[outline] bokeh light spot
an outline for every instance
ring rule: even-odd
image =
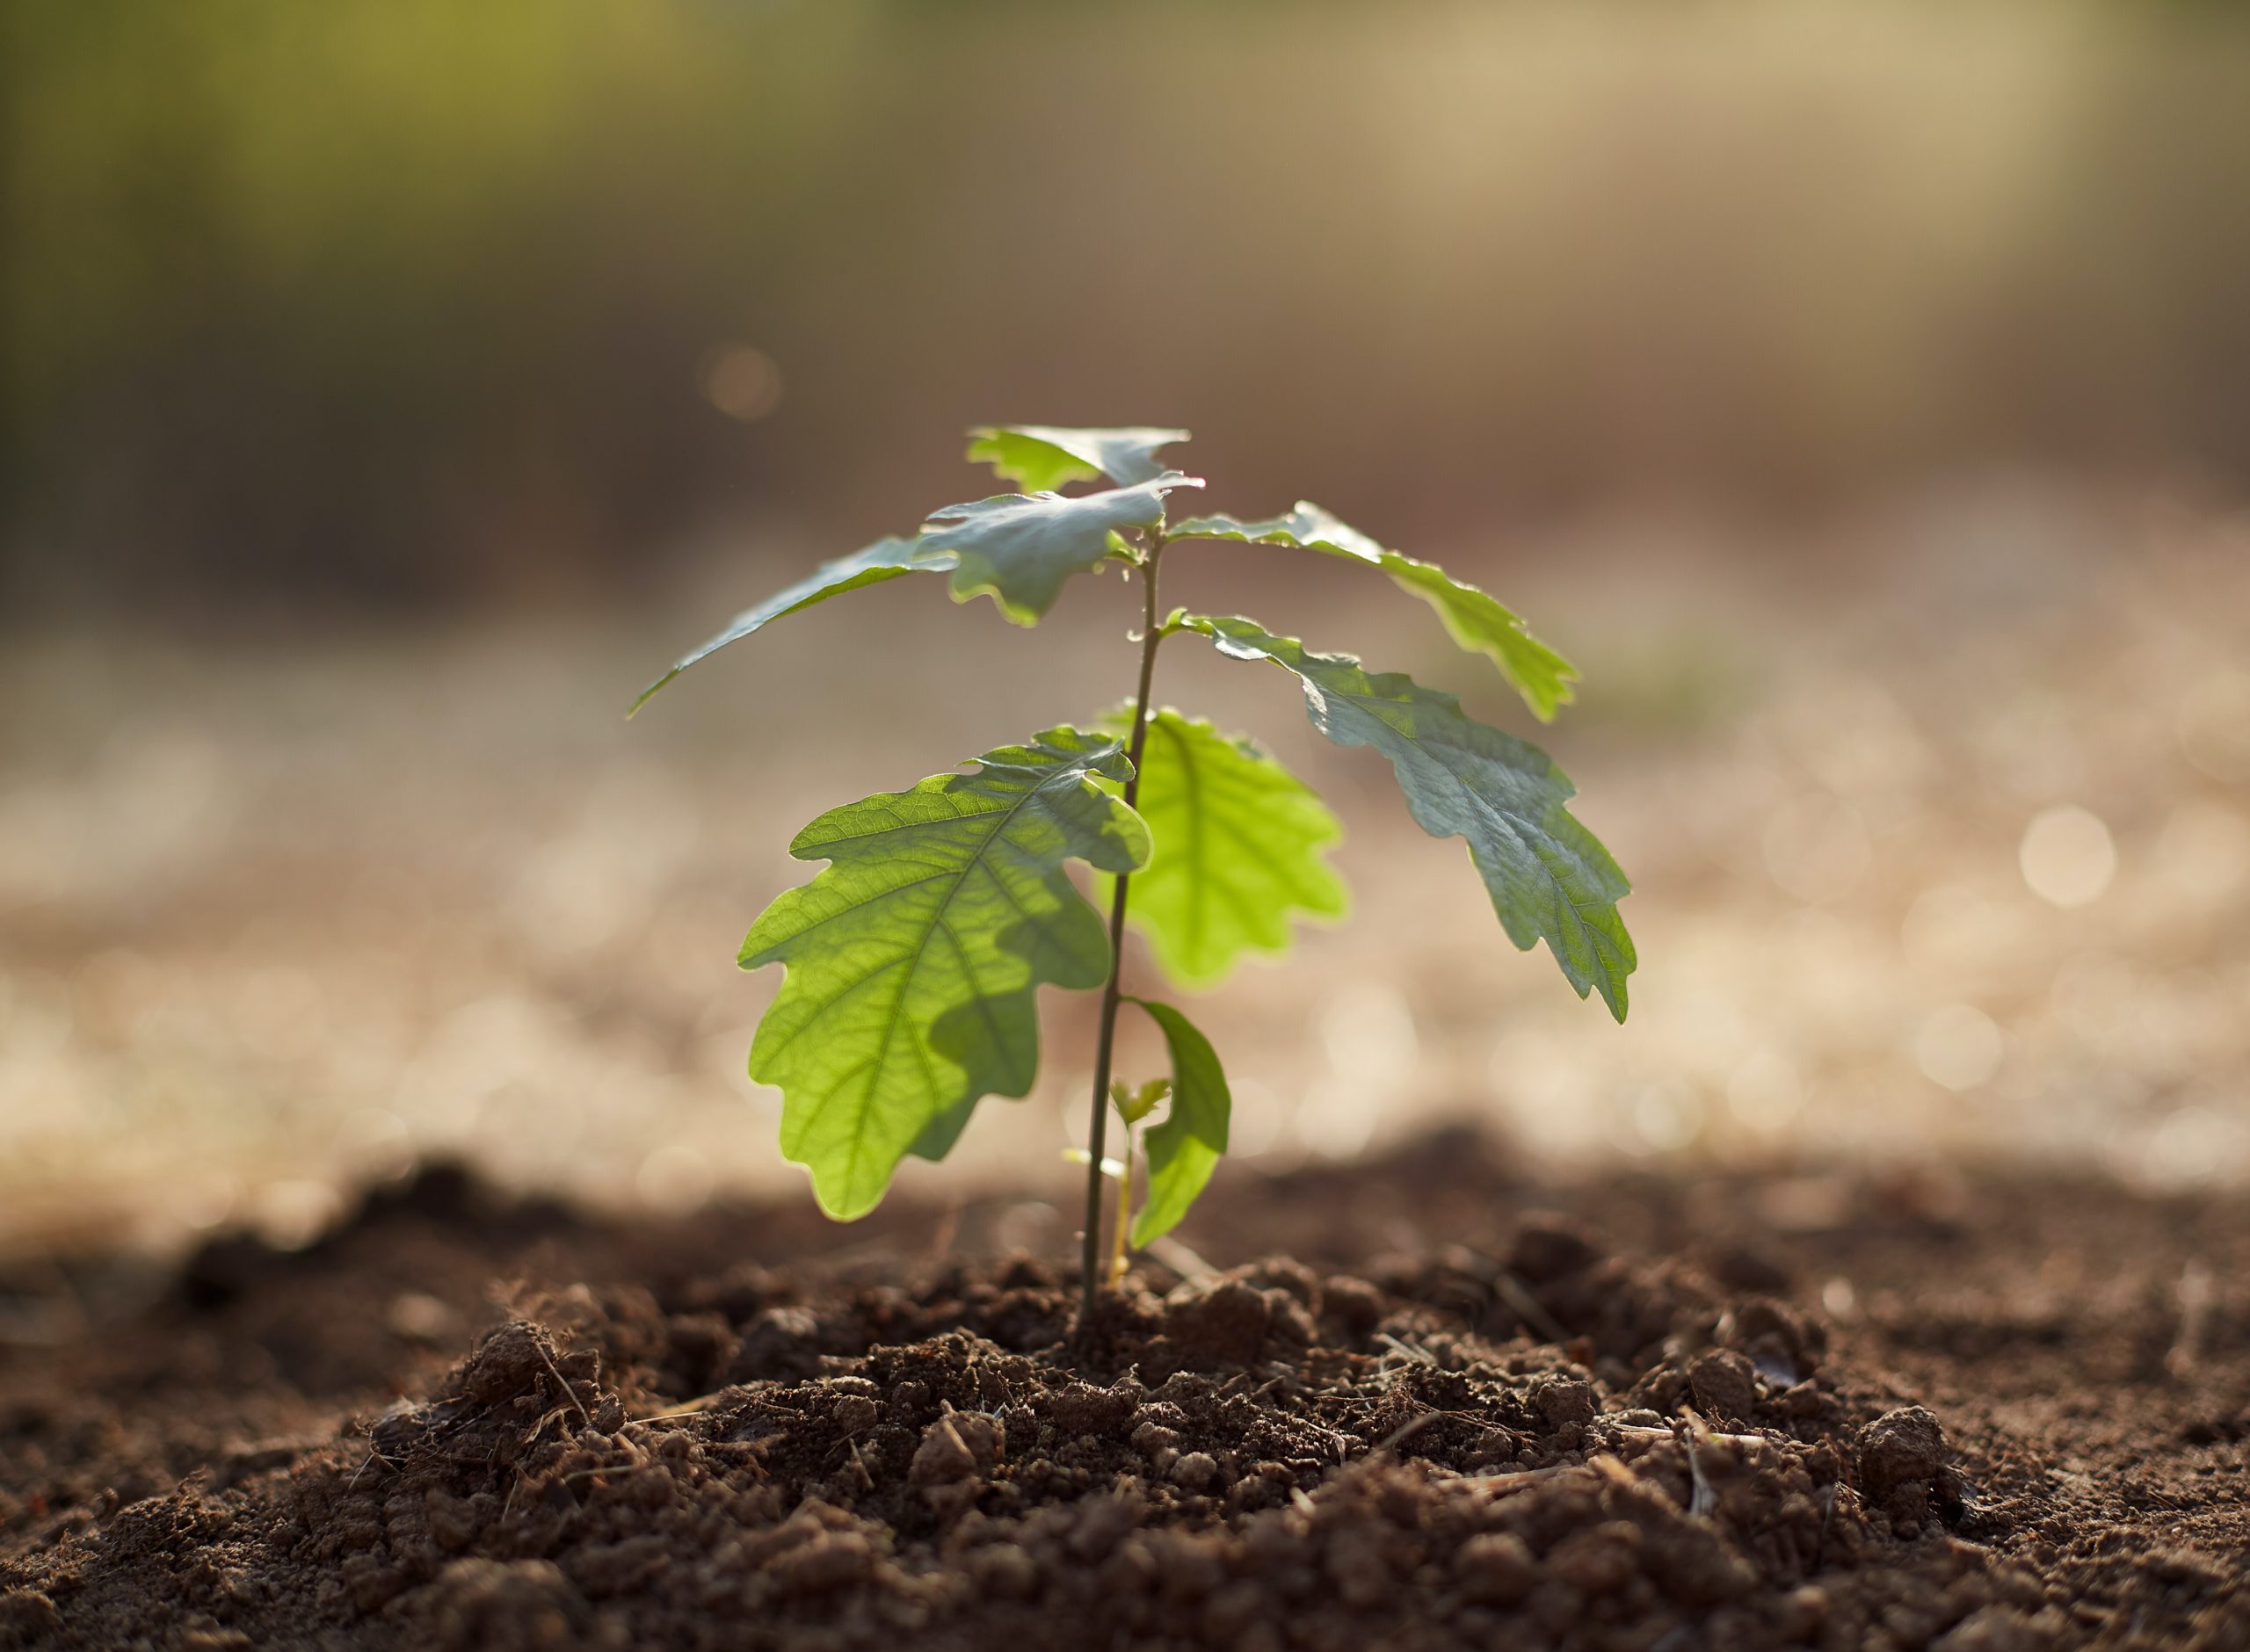
[[[1809,904],[1827,902],[1853,895],[1867,877],[1873,866],[1872,846],[1865,823],[1856,808],[1828,795],[1811,795],[1786,803],[1769,816],[1761,842],[1767,873],[1783,892]]]
[[[2107,890],[2116,871],[2116,854],[2109,830],[2097,815],[2077,805],[2062,805],[2042,811],[2029,823],[2019,845],[2019,864],[2026,883],[2036,895],[2056,906],[2067,909],[2089,905]]]
[[[729,344],[714,352],[706,364],[703,374],[703,393],[714,407],[729,417],[749,424],[773,413],[782,396],[781,370],[770,356],[749,344]]]
[[[1729,1109],[1738,1121],[1757,1131],[1781,1131],[1796,1120],[1804,1103],[1803,1083],[1796,1067],[1789,1057],[1769,1047],[1760,1047],[1736,1066],[1727,1079],[1726,1095]]]
[[[1926,1018],[1918,1030],[1913,1045],[1917,1064],[1926,1076],[1944,1088],[1956,1092],[1974,1089],[1990,1081],[1997,1074],[2006,1052],[2002,1032],[1989,1016],[1973,1006],[1957,1004],[1942,1006]]]
[[[2229,669],[2209,676],[2192,687],[2179,707],[2177,731],[2181,748],[2191,764],[2210,778],[2227,782],[2250,780],[2250,672]]]

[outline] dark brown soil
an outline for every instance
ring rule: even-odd
[[[1230,1174],[1187,1237],[1218,1272],[1143,1267],[1084,1351],[1071,1349],[1070,1279],[1001,1242],[1056,1223],[1033,1205],[887,1210],[844,1230],[794,1205],[631,1224],[500,1199],[451,1171],[380,1193],[338,1234],[294,1255],[226,1241],[162,1278],[112,1259],[0,1277],[0,1646],[184,1648],[1287,1647],[1922,1648],[1998,1652],[2058,1646],[2250,1648],[2250,1215],[2238,1199],[2150,1201],[2100,1183],[1840,1175],[1525,1185],[1473,1141],[1446,1136],[1374,1166],[1267,1179]]]

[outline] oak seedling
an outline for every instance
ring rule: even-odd
[[[808,1170],[823,1210],[852,1220],[875,1207],[905,1155],[942,1159],[983,1097],[1027,1095],[1039,1067],[1038,987],[1102,992],[1092,1094],[1082,1257],[1084,1302],[1121,1272],[1125,1243],[1143,1248],[1172,1228],[1202,1192],[1228,1142],[1230,1091],[1214,1047],[1177,1005],[1122,990],[1124,930],[1143,931],[1158,970],[1185,988],[1215,985],[1249,952],[1284,952],[1298,921],[1342,916],[1346,890],[1325,856],[1341,833],[1309,787],[1254,744],[1154,701],[1154,665],[1167,639],[1197,635],[1230,658],[1272,664],[1299,680],[1312,725],[1338,745],[1371,747],[1389,762],[1413,819],[1433,836],[1463,837],[1505,933],[1523,951],[1542,940],[1581,998],[1594,991],[1622,1022],[1636,952],[1616,906],[1630,888],[1611,855],[1566,808],[1575,788],[1536,746],[1468,717],[1455,697],[1272,633],[1254,620],[1159,608],[1158,573],[1187,542],[1261,544],[1361,563],[1429,605],[1461,648],[1487,656],[1542,722],[1571,699],[1575,670],[1495,598],[1436,566],[1390,550],[1310,503],[1267,519],[1169,515],[1173,495],[1205,485],[1158,460],[1184,431],[1013,425],[976,430],[967,453],[1022,489],[935,511],[913,535],[877,540],[744,612],[643,692],[634,711],[689,666],[786,615],[865,586],[914,574],[944,574],[956,603],[987,595],[1013,624],[1042,620],[1073,577],[1114,562],[1141,586],[1137,684],[1126,706],[1085,727],[1056,726],[911,786],[830,809],[796,835],[790,853],[827,866],[773,902],[749,930],[741,967],[784,964],[785,981],[753,1037],[750,1076],[782,1091],[781,1150]],[[1112,1081],[1115,1025],[1126,1004],[1151,1018],[1169,1049],[1171,1076],[1136,1086]],[[1107,884],[1107,924],[1066,870],[1074,859]],[[1105,1184],[1118,1185],[1114,1247],[1106,1266],[1100,1243]],[[1107,1112],[1116,1110],[1126,1134],[1123,1157],[1106,1158]],[[1132,1167],[1136,1131],[1146,1169],[1136,1209]]]

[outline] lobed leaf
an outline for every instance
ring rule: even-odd
[[[933,775],[904,792],[878,794],[821,815],[792,841],[792,856],[831,862],[813,880],[775,899],[748,932],[739,960],[744,968],[784,962],[788,976],[752,1041],[750,1076],[784,1091],[781,1143],[785,1156],[809,1168],[823,1210],[842,1220],[861,1215],[878,1202],[902,1155],[941,1156],[983,1095],[1024,1096],[1035,1076],[1039,1052],[1034,991],[1042,982],[1078,989],[1101,986],[1110,966],[1105,924],[1063,870],[1072,857],[1114,874],[1146,863],[1150,838],[1139,816],[1095,781],[1123,779],[1130,767],[1116,738],[1062,727],[978,757],[971,772]]]
[[[989,592],[1008,620],[1028,626],[1045,615],[1070,576],[1092,569],[1111,554],[1132,557],[1118,536],[1122,529],[1156,527],[1164,520],[1164,496],[1173,488],[1203,486],[1201,481],[1162,469],[1149,456],[1166,441],[1185,439],[1185,432],[1149,430],[1066,431],[1041,427],[1006,427],[1069,459],[1049,438],[1070,438],[1096,459],[1131,479],[1132,485],[1069,499],[1048,492],[1001,496],[946,508],[932,515],[913,538],[889,538],[822,565],[813,574],[739,613],[721,632],[680,657],[634,701],[628,717],[691,665],[774,620],[847,591],[917,571],[952,573],[951,593],[960,602]],[[1021,474],[1055,475],[1034,468]]]
[[[1167,1043],[1173,1069],[1172,1105],[1165,1120],[1147,1132],[1144,1140],[1148,1162],[1148,1194],[1129,1230],[1130,1243],[1141,1249],[1171,1230],[1182,1219],[1208,1183],[1228,1143],[1231,1099],[1223,1071],[1210,1042],[1179,1010],[1160,1002],[1133,998],[1157,1023]]]
[[[1111,550],[1113,536],[1128,528],[1154,528],[1164,522],[1165,493],[1175,488],[1203,486],[1201,480],[1168,471],[1152,481],[1087,495],[1067,496],[1048,492],[1002,495],[947,507],[932,514],[922,530],[919,546],[958,557],[950,584],[956,601],[990,593],[1006,619],[1028,627],[1045,615],[1071,576],[1095,569]]]
[[[1292,944],[1292,912],[1332,920],[1345,916],[1348,900],[1342,880],[1323,857],[1342,837],[1335,817],[1309,787],[1256,746],[1166,707],[1151,716],[1143,753],[1135,806],[1150,828],[1154,846],[1150,864],[1132,876],[1128,895],[1129,917],[1146,934],[1160,967],[1182,985],[1201,987],[1222,980],[1247,949],[1281,953]],[[1130,709],[1112,714],[1105,725],[1129,735]]]
[[[1289,514],[1247,523],[1224,513],[1194,518],[1171,530],[1171,538],[1209,538],[1305,548],[1352,560],[1388,572],[1396,584],[1431,605],[1461,648],[1489,656],[1542,721],[1550,721],[1558,706],[1571,701],[1577,672],[1568,661],[1529,633],[1521,617],[1479,588],[1454,578],[1442,567],[1390,550],[1310,502],[1301,501]]]
[[[1354,656],[1310,651],[1296,639],[1276,637],[1247,619],[1176,615],[1171,624],[1205,634],[1230,657],[1268,660],[1300,677],[1314,727],[1341,746],[1372,746],[1390,760],[1414,819],[1431,835],[1464,837],[1504,929],[1521,950],[1542,938],[1580,997],[1597,989],[1620,1022],[1627,1012],[1627,979],[1637,963],[1634,946],[1615,906],[1631,887],[1607,850],[1564,807],[1575,788],[1547,756],[1528,743],[1466,717],[1455,697],[1422,687],[1402,673],[1368,674]]]
[[[679,658],[667,671],[642,692],[627,715],[636,714],[653,696],[688,668],[719,649],[752,634],[774,620],[851,591],[918,571],[951,571],[960,560],[952,551],[933,547],[919,539],[887,538],[851,554],[825,562],[811,575],[737,615],[720,633]]]
[[[1101,475],[1118,484],[1129,486],[1155,480],[1165,474],[1167,467],[1156,455],[1162,447],[1190,439],[1187,431],[1150,427],[1073,428],[1038,425],[1008,425],[976,428],[966,455],[969,460],[989,462],[1000,479],[1016,482],[1030,492],[1051,491],[1067,482]]]

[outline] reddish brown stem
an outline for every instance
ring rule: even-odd
[[[1082,1242],[1083,1283],[1079,1329],[1082,1337],[1089,1331],[1102,1276],[1100,1235],[1103,1201],[1103,1163],[1115,1031],[1121,995],[1121,979],[1129,873],[1115,878],[1109,921],[1110,968],[1102,999],[1091,1104],[1085,1227]],[[1123,801],[1129,808],[1137,801],[1156,655],[1163,633],[1158,606],[1158,563],[1166,541],[1159,533],[1140,569],[1145,598],[1139,675],[1128,750],[1131,772],[1123,787]]]

